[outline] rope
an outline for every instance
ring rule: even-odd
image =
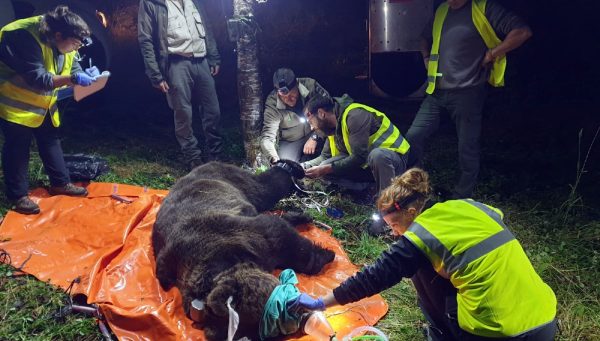
[[[307,195],[307,197],[300,198],[300,201],[305,207],[317,209],[318,213],[322,211],[320,210],[329,206],[329,195],[322,191],[308,191],[301,188],[297,183],[295,178],[291,178],[296,189],[300,192]],[[317,198],[320,196],[323,198],[321,199]]]
[[[68,299],[68,303],[70,307],[73,303],[72,299],[71,294],[72,289],[75,283],[79,284],[81,280],[81,279],[79,276],[74,279],[73,279],[68,287],[65,291],[65,294],[66,292]]]
[[[32,255],[31,252],[29,255],[23,262],[20,266],[16,268],[18,271],[22,271],[23,268],[30,259],[31,259]]]
[[[11,264],[12,264],[11,258],[9,253],[5,250],[4,249],[0,249],[0,263]]]

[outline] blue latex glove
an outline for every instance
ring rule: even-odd
[[[91,66],[93,67],[87,68],[85,69],[85,73],[90,76],[93,77],[95,77],[100,76],[100,72],[98,68],[95,66]]]
[[[291,300],[286,303],[289,312],[290,311],[298,310],[301,308],[312,310],[320,310],[322,311],[326,309],[322,298],[315,299],[305,293],[301,293],[296,299]]]
[[[88,86],[92,84],[92,83],[96,81],[96,78],[90,76],[84,72],[79,72],[73,75],[72,74],[71,80],[74,84],[82,86]]]

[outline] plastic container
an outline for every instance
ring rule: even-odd
[[[362,326],[355,329],[345,336],[342,341],[363,340],[389,341],[386,335],[378,329],[374,327],[368,326]],[[368,335],[360,336],[367,333],[375,335]]]
[[[336,333],[322,312],[311,312],[306,318],[303,324],[302,329],[304,333],[313,337],[317,341],[327,341],[336,340],[335,337]]]

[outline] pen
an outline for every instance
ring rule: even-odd
[[[90,56],[89,61],[89,67],[91,68],[93,64],[92,63],[92,59]]]

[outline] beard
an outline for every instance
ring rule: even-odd
[[[319,132],[323,134],[323,135],[330,136],[334,135],[336,130],[336,125],[331,126],[328,122],[317,117],[316,118],[316,122],[315,129]]]

